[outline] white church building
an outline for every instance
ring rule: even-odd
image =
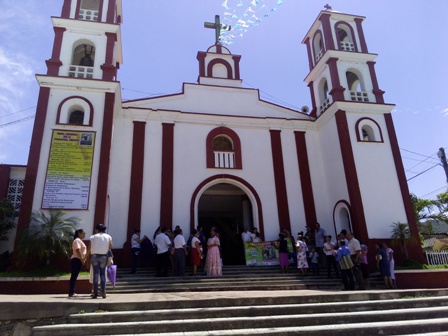
[[[240,56],[232,53],[218,42],[197,54],[198,70],[198,83],[182,83],[182,93],[122,102],[120,82],[116,78],[122,59],[121,22],[122,0],[64,0],[61,16],[52,18],[55,34],[53,48],[46,75],[36,75],[40,90],[27,167],[1,166],[0,196],[9,197],[11,184],[22,183],[18,230],[25,228],[30,211],[60,208],[81,219],[83,228],[92,233],[95,224],[104,223],[113,237],[117,256],[126,255],[134,228],[139,228],[150,238],[158,226],[173,227],[179,225],[187,238],[191,230],[200,224],[207,230],[216,225],[221,232],[224,258],[227,263],[241,263],[240,238],[244,226],[259,228],[262,240],[276,240],[280,231],[285,227],[295,234],[318,223],[333,237],[343,229],[354,232],[355,237],[372,247],[375,242],[390,239],[392,222],[408,222],[413,236],[418,234],[391,113],[395,105],[385,103],[375,70],[376,55],[369,52],[362,25],[364,17],[337,12],[330,9],[320,12],[302,42],[306,47],[310,70],[304,79],[309,88],[312,106],[298,111],[260,99],[259,90],[242,87]],[[421,252],[415,248],[413,258],[419,260]]]

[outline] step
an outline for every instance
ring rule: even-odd
[[[259,316],[224,318],[218,318],[178,320],[173,319],[154,321],[100,323],[90,324],[67,324],[37,327],[33,329],[33,335],[37,336],[42,335],[62,336],[79,335],[114,335],[126,333],[141,334],[150,330],[154,333],[196,332],[207,331],[220,331],[228,329],[234,329],[239,330],[246,329],[246,334],[254,329],[287,328],[295,328],[299,326],[318,329],[322,332],[337,329],[343,329],[350,325],[358,324],[384,326],[388,324],[396,326],[397,322],[403,325],[420,320],[423,325],[438,320],[448,327],[448,307],[431,307],[429,308],[388,310],[363,312],[351,312],[316,314],[276,315],[268,317]],[[431,329],[431,331],[442,331],[447,329]],[[427,328],[419,330],[427,331]]]
[[[72,324],[79,323],[123,322],[153,321],[157,321],[161,319],[168,319],[175,315],[178,319],[194,318],[200,315],[202,319],[219,317],[258,316],[305,314],[316,314],[328,312],[336,313],[347,312],[376,311],[380,310],[413,308],[440,307],[444,307],[448,301],[447,295],[446,297],[428,298],[403,299],[345,302],[343,306],[339,302],[303,304],[257,305],[220,307],[205,307],[174,309],[157,309],[151,310],[129,311],[105,312],[100,314],[96,313],[74,314],[69,316],[68,322]]]
[[[393,329],[402,334],[447,330],[448,322],[446,318],[448,311],[446,304],[448,296],[390,299],[381,299],[369,301],[364,300],[375,295],[362,294],[363,301],[355,301],[353,296],[346,293],[346,297],[339,295],[330,295],[327,300],[334,302],[298,303],[285,304],[291,301],[289,297],[282,297],[269,300],[265,298],[247,300],[227,299],[209,301],[199,300],[186,303],[182,301],[171,302],[164,307],[173,306],[178,309],[158,309],[138,311],[104,312],[71,315],[68,320],[68,324],[38,327],[33,328],[33,335],[99,335],[144,334],[150,330],[153,334],[170,335],[181,333],[196,335],[207,335],[202,332],[209,332],[214,335],[226,335],[229,330],[238,335],[292,335],[296,332],[306,332],[305,334],[320,334],[315,329],[323,335],[340,335],[347,325],[375,325],[374,330],[379,330],[378,320],[384,325],[385,330]],[[424,327],[410,329],[406,326],[413,320],[421,320]],[[313,300],[325,301],[327,297],[314,297]],[[148,307],[157,307],[162,305],[152,302]],[[331,326],[333,334],[327,332]],[[347,302],[340,302],[345,297]],[[392,327],[386,323],[394,323]],[[382,295],[376,295],[379,299]],[[300,301],[300,297],[294,299]]]

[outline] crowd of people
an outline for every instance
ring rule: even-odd
[[[317,222],[314,232],[308,227],[306,227],[306,232],[299,232],[296,241],[288,230],[284,229],[279,235],[277,246],[279,257],[280,266],[283,273],[288,272],[288,267],[290,264],[290,257],[300,271],[302,275],[306,275],[310,272],[314,274],[320,274],[320,270],[326,270],[328,279],[333,278],[332,271],[336,278],[341,278],[345,290],[352,290],[357,289],[362,290],[370,288],[370,267],[368,263],[368,247],[360,242],[354,237],[353,233],[342,230],[338,236],[336,241],[332,240],[332,236],[326,234],[325,230]],[[385,288],[396,288],[394,269],[394,261],[393,250],[384,243],[378,243],[375,252],[376,267],[379,271],[384,280],[384,284]],[[293,251],[289,251],[287,241],[289,239],[294,247]]]
[[[352,232],[342,230],[335,241],[317,222],[313,231],[307,226],[305,233],[300,231],[295,239],[289,230],[285,229],[280,233],[276,246],[279,253],[279,264],[283,273],[287,273],[292,260],[304,277],[309,273],[320,274],[321,270],[326,270],[328,278],[341,278],[345,290],[364,289],[370,288],[369,279],[368,247],[355,238]],[[185,268],[188,261],[193,267],[192,276],[198,275],[198,270],[202,269],[207,276],[222,276],[222,261],[220,236],[217,228],[212,227],[207,241],[201,225],[197,229],[193,229],[187,242],[184,237],[182,229],[178,226],[173,231],[164,227],[159,227],[154,233],[152,242],[146,235],[140,236],[141,230],[136,228],[131,238],[132,265],[131,274],[135,274],[144,246],[150,260],[155,255],[156,277],[167,277],[169,267],[173,270],[176,276],[185,276]],[[71,273],[69,292],[69,297],[76,297],[75,288],[76,280],[84,264],[90,265],[92,275],[92,298],[96,298],[100,295],[106,298],[106,268],[113,247],[112,242],[112,237],[106,233],[106,227],[100,224],[96,226],[95,234],[90,237],[90,245],[88,249],[83,241],[86,235],[83,229],[76,230],[72,246],[73,253],[70,261]],[[393,250],[384,243],[377,243],[375,256],[376,266],[384,280],[384,287],[389,288],[395,288],[394,261]],[[253,228],[250,232],[246,226],[240,237],[243,243],[257,243],[262,242],[257,228]]]

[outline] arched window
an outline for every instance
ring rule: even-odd
[[[72,96],[67,98],[61,102],[58,108],[57,119],[57,124],[69,125],[92,126],[93,122],[93,113],[94,115],[93,105],[84,97],[76,96]]]
[[[217,136],[213,141],[213,149],[216,151],[233,151],[233,146],[232,142],[228,137],[224,136]]]
[[[84,112],[82,111],[77,109],[70,113],[68,124],[75,125],[83,125],[84,121]]]
[[[242,169],[241,148],[240,140],[237,134],[232,130],[226,127],[217,127],[208,134],[206,142],[206,154],[207,168]]]
[[[353,33],[351,26],[346,23],[338,23],[336,26],[336,30],[338,41],[339,50],[348,51],[356,51],[356,47],[354,42]]]
[[[360,75],[357,74],[353,71],[347,71],[346,73],[346,77],[348,89],[350,94],[350,99],[353,101],[364,102],[368,102],[369,100],[368,95],[364,87],[364,84],[361,79]]]
[[[84,78],[93,78],[93,74],[95,61],[95,47],[89,42],[80,44],[74,48],[71,65],[69,71],[69,77]]]
[[[360,118],[356,123],[356,128],[357,140],[360,142],[370,142],[381,143],[383,142],[382,131],[378,123],[374,119],[370,118]]]
[[[328,82],[325,77],[320,81],[319,88],[319,92],[320,106],[319,110],[321,113],[325,111],[330,105],[329,89]]]
[[[100,10],[100,0],[81,0],[81,3],[79,8],[78,17],[79,20],[94,21],[98,21],[99,14]]]
[[[316,63],[321,59],[324,53],[324,48],[322,35],[320,31],[317,31],[315,35],[313,41],[313,47],[315,59]]]

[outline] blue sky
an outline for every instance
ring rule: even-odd
[[[448,52],[448,30],[445,26],[448,0],[422,0],[335,0],[330,2],[334,10],[367,17],[363,24],[369,52],[378,54],[376,69],[380,88],[385,91],[386,103],[396,104],[393,117],[408,179],[428,169],[428,171],[409,181],[410,191],[423,198],[432,198],[447,189],[446,178],[437,155],[438,147],[445,147],[448,154],[448,96],[447,92],[448,64],[446,60]],[[123,100],[180,92],[183,82],[196,82],[198,74],[197,51],[204,51],[215,42],[213,30],[203,28],[204,21],[213,21],[216,13],[225,18],[224,0],[123,0],[123,23],[122,28],[124,63],[117,76],[122,85]],[[45,60],[50,58],[54,35],[50,17],[60,15],[63,0],[0,0],[0,139],[0,163],[15,164],[26,164],[38,91],[35,74],[46,74]],[[241,72],[244,87],[259,88],[263,99],[297,109],[305,105],[311,106],[309,90],[303,80],[309,72],[306,47],[300,43],[326,2],[312,0],[286,0],[279,6],[277,0],[258,0],[274,11],[257,9],[256,13],[263,21],[247,30],[243,36],[233,39],[229,48],[233,54],[242,55]],[[230,10],[242,15],[238,0],[228,0],[227,4]],[[244,9],[253,0],[241,0]]]

